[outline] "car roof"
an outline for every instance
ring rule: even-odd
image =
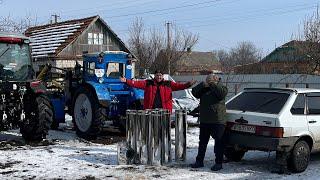
[[[304,93],[319,92],[320,94],[320,89],[306,88],[244,88],[245,91],[263,92],[269,91],[278,92],[289,92]]]

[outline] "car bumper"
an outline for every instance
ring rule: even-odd
[[[234,132],[229,132],[226,137],[227,141],[226,145],[230,147],[231,146],[243,149],[252,150],[273,151],[290,151],[293,147],[298,139],[298,137],[294,137],[276,138],[271,137],[257,136],[246,134],[242,134]]]

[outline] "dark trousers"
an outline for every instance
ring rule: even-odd
[[[197,162],[203,162],[205,155],[207,147],[208,142],[210,138],[210,135],[215,141],[214,149],[215,157],[215,163],[218,164],[222,164],[223,160],[224,147],[224,143],[223,136],[224,138],[225,125],[221,124],[200,124],[200,131],[199,140],[198,154],[196,158]]]

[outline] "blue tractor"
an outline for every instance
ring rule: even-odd
[[[51,100],[55,113],[55,120],[53,125],[64,122],[65,113],[65,107],[72,116],[77,135],[83,138],[92,139],[96,137],[102,128],[108,124],[123,131],[125,130],[125,114],[127,109],[141,109],[143,105],[143,98],[144,94],[142,90],[132,88],[121,82],[119,78],[121,75],[131,80],[134,76],[134,66],[135,62],[130,54],[120,51],[108,51],[100,53],[83,54],[83,64],[82,68],[78,63],[75,67],[74,70],[70,71],[63,70],[66,72],[63,93],[51,93]]]

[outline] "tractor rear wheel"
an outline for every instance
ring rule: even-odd
[[[44,139],[48,133],[48,131],[53,121],[53,108],[51,104],[50,105],[50,100],[44,95],[40,95],[35,98],[35,101],[32,101],[32,98],[28,99],[32,102],[26,106],[25,109],[25,120],[20,126],[20,131],[24,139],[28,141],[40,141]]]
[[[73,122],[75,126],[76,132],[79,137],[90,140],[95,139],[101,130],[101,127],[104,116],[102,112],[102,108],[99,103],[97,98],[93,93],[88,90],[84,88],[79,88],[74,97],[73,102]]]

